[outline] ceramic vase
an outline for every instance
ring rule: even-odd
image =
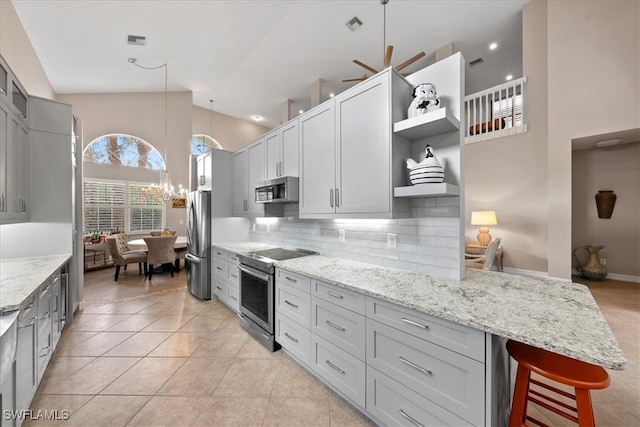
[[[611,218],[617,197],[615,193],[611,190],[600,190],[595,196],[596,204],[599,218]]]
[[[601,280],[606,277],[607,273],[599,261],[599,251],[605,247],[601,245],[595,246],[587,245],[586,246],[573,249],[573,254],[575,259],[578,264],[577,270],[580,272],[583,277],[593,280]],[[580,263],[580,262],[576,255],[577,249],[585,249],[588,253],[588,258],[585,264]]]

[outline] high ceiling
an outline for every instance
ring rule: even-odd
[[[263,124],[271,128],[280,124],[282,102],[292,100],[292,115],[309,107],[310,85],[320,78],[323,82],[323,97],[345,90],[355,83],[341,83],[345,79],[364,76],[365,71],[351,61],[357,59],[380,70],[383,62],[384,9],[379,0],[264,0],[242,1],[201,0],[197,1],[103,0],[13,0],[14,7],[57,94],[164,91],[164,70],[143,70],[129,63],[128,58],[137,58],[138,64],[151,67],[168,62],[169,91],[192,90],[194,104],[209,110],[212,98],[214,111],[249,120],[254,114],[264,117]],[[403,71],[413,72],[435,62],[435,50],[449,43],[469,61],[482,57],[484,62],[467,70],[467,94],[504,82],[506,74],[522,76],[521,9],[526,0],[390,0],[386,7],[386,43],[395,47],[391,64],[398,65],[422,50],[428,55]],[[146,46],[127,45],[127,35],[147,36]],[[353,32],[345,25],[354,16],[364,24]],[[488,49],[489,42],[498,42],[498,48],[492,51]]]

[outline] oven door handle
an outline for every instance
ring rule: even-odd
[[[266,274],[250,267],[241,264],[237,266],[239,270],[245,273],[263,280],[267,282],[269,282],[271,278],[271,275]]]

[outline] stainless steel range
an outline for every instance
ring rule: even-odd
[[[275,297],[275,271],[274,262],[317,254],[317,252],[295,249],[275,248],[251,252],[246,254],[239,254],[240,286],[240,325],[263,345],[271,351],[277,351],[281,346],[274,340],[275,324],[275,315],[274,311]]]

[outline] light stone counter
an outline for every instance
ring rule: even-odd
[[[20,258],[0,260],[0,312],[20,309],[23,302],[33,295],[42,284],[71,258],[71,254],[56,255],[28,258]]]
[[[261,250],[274,248],[281,247],[279,246],[270,244],[255,242],[233,242],[229,243],[214,244],[215,247],[232,252],[239,253],[244,253]]]
[[[623,369],[626,360],[614,336],[587,287],[583,285],[569,282],[478,270],[467,270],[465,279],[461,281],[434,278],[420,273],[377,266],[372,264],[324,256],[309,256],[275,263],[277,267],[383,300],[500,336],[608,368]]]

